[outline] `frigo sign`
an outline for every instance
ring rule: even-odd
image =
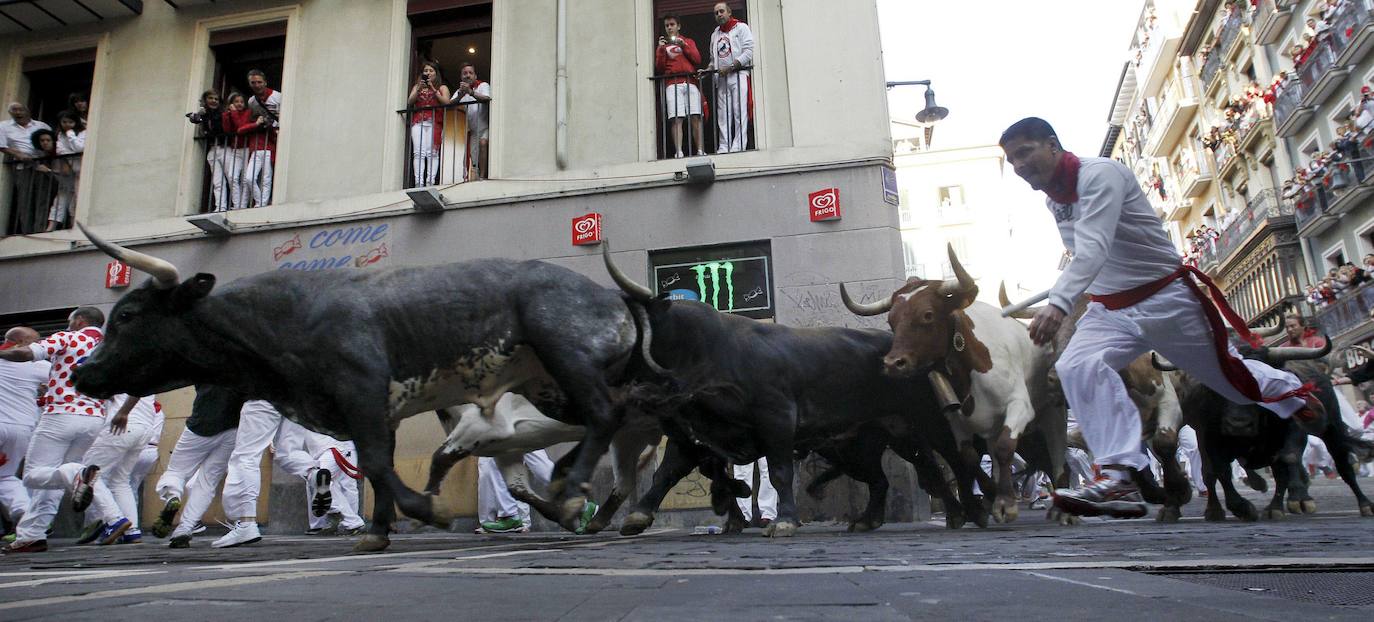
[[[344,268],[358,269],[385,264],[390,255],[389,236],[392,227],[388,223],[348,224],[293,233],[289,238],[273,238],[271,252],[276,269],[310,271]]]

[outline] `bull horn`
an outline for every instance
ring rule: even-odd
[[[1028,308],[1023,309],[1017,309],[1005,314],[1006,317],[1010,317],[1018,319],[1033,319],[1039,309]],[[1005,281],[1000,283],[998,293],[1000,306],[1005,310],[1014,307],[1006,293]]]
[[[869,303],[861,303],[854,301],[848,293],[845,285],[841,282],[840,287],[840,291],[843,303],[853,313],[860,316],[873,316],[882,314],[888,312],[893,304],[891,297],[885,300]]]
[[[1348,348],[1357,351],[1364,355],[1368,360],[1374,360],[1374,351],[1364,346],[1358,345],[1353,345]]]
[[[976,281],[962,266],[951,244],[947,244],[947,252],[951,267],[956,279],[944,281],[939,292],[943,295],[948,295],[972,292],[976,291]]]
[[[1332,348],[1329,336],[1323,334],[1322,336],[1325,342],[1323,346],[1315,348],[1307,347],[1292,347],[1288,346],[1272,347],[1268,349],[1268,360],[1277,363],[1296,360],[1309,360],[1321,358],[1330,353]]]
[[[1155,352],[1151,352],[1151,358],[1152,366],[1157,370],[1166,372],[1171,371],[1178,371],[1178,368]]]
[[[636,282],[619,269],[612,260],[608,241],[603,240],[602,245],[604,262],[609,274],[618,287],[633,299],[642,302],[651,302],[655,297],[652,291],[646,287]]]
[[[1282,322],[1272,327],[1259,327],[1250,329],[1251,333],[1265,339],[1276,336],[1284,331],[1284,324]]]
[[[171,289],[181,282],[177,268],[170,262],[136,251],[131,250],[105,240],[93,233],[81,223],[77,222],[77,226],[93,245],[106,254],[115,259],[124,262],[132,268],[140,270],[148,274],[152,277],[157,288],[162,289]]]

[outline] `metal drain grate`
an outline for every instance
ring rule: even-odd
[[[1164,575],[1173,579],[1240,591],[1281,597],[1293,600],[1343,607],[1374,607],[1374,592],[1370,586],[1374,584],[1374,571],[1250,571],[1245,572],[1193,573],[1168,573]]]

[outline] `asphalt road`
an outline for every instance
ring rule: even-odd
[[[692,535],[690,531],[658,529],[630,539],[611,534],[583,537],[539,533],[495,537],[437,532],[399,535],[385,554],[351,555],[351,539],[277,536],[247,547],[214,551],[203,537],[189,550],[168,550],[156,539],[138,546],[78,547],[56,540],[50,553],[0,559],[0,620],[304,620],[343,619],[576,620],[905,620],[941,617],[971,621],[1012,618],[1067,620],[1199,619],[1374,620],[1374,519],[1360,518],[1344,485],[1321,480],[1314,488],[1320,514],[1256,523],[1202,521],[1200,501],[1188,506],[1182,523],[1094,520],[1070,528],[1047,523],[1025,508],[1018,523],[949,531],[940,522],[888,525],[871,534],[847,534],[842,525],[807,524],[795,538],[769,541],[753,529],[739,536]]]

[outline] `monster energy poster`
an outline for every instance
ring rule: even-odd
[[[654,253],[652,257],[656,293],[667,293],[671,300],[696,300],[707,304],[722,312],[735,313],[754,318],[768,318],[773,316],[770,255],[767,242],[719,247],[665,251]]]

